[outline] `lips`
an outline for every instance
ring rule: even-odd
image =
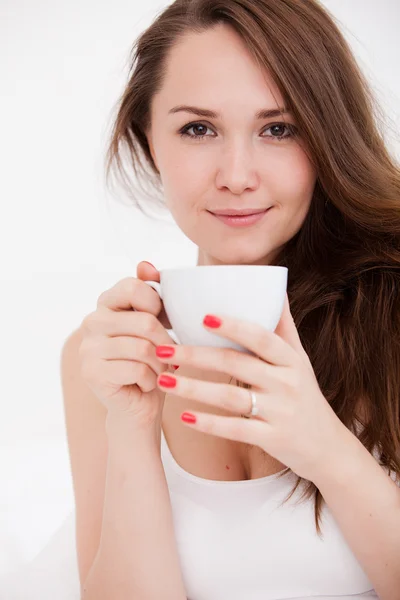
[[[269,213],[271,209],[265,209],[256,213],[244,215],[225,215],[212,213],[208,211],[210,214],[223,223],[231,227],[247,227],[252,225],[260,221],[265,218]]]
[[[214,211],[208,211],[215,215],[224,216],[244,216],[262,213],[266,211],[268,209],[266,208],[253,208],[251,209],[241,209],[236,211],[231,209],[227,209]]]

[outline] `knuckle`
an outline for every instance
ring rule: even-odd
[[[195,348],[190,346],[186,346],[182,348],[181,347],[180,351],[183,360],[189,362],[193,362],[195,359]]]
[[[151,342],[147,340],[143,340],[141,349],[141,353],[143,357],[148,358],[153,358],[154,354],[154,346]]]
[[[190,398],[195,398],[196,396],[196,384],[191,378],[187,378],[183,383],[181,379],[181,385],[183,385],[184,389],[184,395]]]
[[[237,363],[238,359],[238,355],[236,351],[232,349],[226,349],[226,351],[222,353],[221,360],[221,365],[222,369],[227,371],[228,372],[235,370],[235,367]]]
[[[300,388],[301,384],[301,375],[298,371],[294,371],[292,377],[292,388],[296,390]]]
[[[98,333],[98,331],[102,329],[104,325],[110,317],[109,316],[110,314],[108,310],[99,308],[89,314],[84,318],[81,326],[82,330],[88,333]]]
[[[132,293],[132,296],[136,293],[138,285],[138,279],[134,277],[127,277],[122,280],[123,287],[127,289],[126,290],[127,294],[131,295]]]
[[[153,315],[149,313],[144,313],[142,314],[144,331],[147,335],[148,334],[154,333],[158,328],[159,323],[158,322],[157,318]]]
[[[255,352],[258,356],[262,356],[267,353],[268,350],[270,346],[271,341],[269,336],[264,332],[262,334],[258,334],[254,336],[255,342]]]
[[[80,328],[81,330],[86,331],[92,331],[94,323],[95,323],[97,319],[97,315],[96,311],[95,311],[85,316],[81,323]]]
[[[232,388],[233,386],[228,385],[224,385],[224,386],[220,388],[219,399],[220,397],[220,403],[223,408],[230,409],[233,407],[234,403],[233,396],[234,398],[234,392]]]
[[[144,363],[141,362],[136,364],[136,373],[138,378],[141,379],[145,379],[148,375],[149,371],[149,367]]]
[[[129,276],[122,278],[119,282],[119,284],[124,285],[130,285],[133,281],[137,281],[135,280],[138,279],[133,276]]]
[[[105,305],[108,301],[113,293],[113,292],[117,286],[113,286],[101,292],[97,299],[97,309],[101,306]]]
[[[280,418],[284,420],[287,426],[296,418],[297,414],[297,408],[294,402],[290,398],[286,398],[284,402],[282,402],[279,408],[279,412]]]
[[[281,383],[282,387],[285,392],[291,392],[292,388],[292,383],[289,376],[287,374],[281,381]]]
[[[293,370],[291,370],[288,374],[287,372],[284,382],[284,386],[286,390],[291,391],[298,389],[300,385],[300,376],[298,372]]]
[[[291,394],[293,390],[293,388],[291,382],[287,379],[286,379],[282,381],[282,387],[285,394]]]
[[[127,289],[129,289],[132,284],[138,279],[132,276],[128,276],[121,279],[117,282],[116,286],[123,287]]]
[[[97,308],[101,305],[99,304],[103,304],[108,294],[108,290],[105,290],[98,296],[96,306],[97,304]]]

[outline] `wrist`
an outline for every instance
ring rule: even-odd
[[[132,443],[154,443],[160,448],[161,436],[161,418],[154,422],[148,423],[144,423],[128,413],[114,411],[116,412],[109,411],[107,414],[105,428],[109,444],[121,444]]]
[[[322,463],[318,465],[313,481],[320,490],[326,486],[332,484],[336,486],[341,485],[345,485],[357,475],[358,461],[360,454],[365,448],[354,434],[340,421],[337,433],[327,452]]]

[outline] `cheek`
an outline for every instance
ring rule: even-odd
[[[195,205],[203,202],[213,183],[213,169],[212,162],[205,152],[202,154],[198,149],[196,154],[192,153],[188,149],[184,150],[180,149],[169,153],[163,160],[162,180],[163,184],[165,199],[170,209],[172,210],[179,207],[185,206],[185,210]]]
[[[267,187],[273,185],[271,192],[274,198],[285,207],[289,208],[291,207],[301,209],[301,206],[308,206],[311,200],[316,180],[316,172],[314,167],[307,156],[304,151],[297,147],[291,152],[281,156],[281,160],[275,161],[272,170],[269,169],[269,184],[266,182]]]
[[[277,213],[276,227],[274,233],[281,243],[287,243],[301,228],[307,215],[312,199],[317,176],[315,168],[305,153],[301,149],[296,149],[291,156],[282,157],[280,164],[274,164],[274,171],[266,185],[269,189],[272,199],[276,201],[279,209]]]

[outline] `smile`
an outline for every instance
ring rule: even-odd
[[[236,216],[218,215],[210,212],[211,215],[225,224],[232,227],[247,227],[252,225],[258,222],[264,218],[266,214],[270,211],[272,207],[264,211],[259,213],[241,216],[235,215]]]

